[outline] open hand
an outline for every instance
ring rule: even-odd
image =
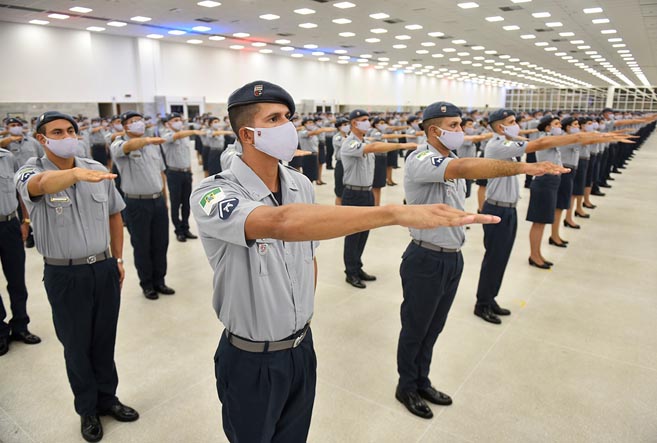
[[[396,214],[396,224],[406,227],[420,229],[429,229],[439,227],[461,226],[469,224],[494,224],[499,223],[501,219],[499,217],[485,214],[474,214],[459,210],[445,204],[433,204],[431,205],[401,205],[395,208]]]
[[[104,171],[94,170],[77,167],[73,169],[74,175],[77,181],[82,181],[95,183],[100,182],[103,180],[111,180],[115,179],[118,175]]]
[[[301,157],[306,156],[314,154],[313,153],[309,151],[305,151],[303,150],[297,149],[294,154],[294,157]]]
[[[166,140],[164,138],[158,137],[150,137],[148,140],[149,144],[157,145],[161,144],[166,143]]]
[[[556,164],[550,162],[544,161],[546,162],[526,163],[526,174],[534,176],[551,175],[555,175],[564,174],[570,172],[570,168],[565,168]]]

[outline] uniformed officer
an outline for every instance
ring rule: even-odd
[[[311,182],[315,182],[319,185],[326,184],[319,180],[318,170],[319,166],[319,146],[320,142],[319,135],[335,131],[335,128],[327,128],[319,127],[314,118],[304,118],[302,122],[301,128],[298,132],[299,140],[299,146],[301,150],[310,152],[313,154],[303,157],[302,162],[302,172]]]
[[[125,206],[112,181],[115,175],[108,173],[106,168],[93,160],[76,158],[73,154],[77,143],[77,125],[71,116],[50,110],[39,117],[36,128],[36,136],[47,152],[44,157],[31,159],[16,174],[15,183],[33,221],[37,250],[45,257],[44,284],[52,308],[54,325],[58,338],[63,345],[68,376],[75,399],[75,410],[81,417],[81,435],[88,441],[99,441],[104,433],[98,415],[110,415],[120,421],[135,421],[139,416],[135,410],[120,403],[116,396],[118,380],[114,357],[114,351],[120,300],[120,288],[124,275],[122,260],[123,228],[120,212]]]
[[[215,370],[218,394],[223,406],[223,428],[230,442],[306,442],[315,395],[316,361],[309,323],[313,313],[314,289],[316,279],[315,240],[333,238],[386,225],[399,224],[422,228],[443,225],[458,225],[468,222],[497,222],[493,217],[469,215],[442,205],[412,206],[388,206],[373,208],[340,207],[316,205],[312,184],[305,176],[279,162],[292,160],[298,144],[297,130],[289,119],[296,106],[291,96],[279,86],[263,81],[256,81],[238,89],[228,98],[228,109],[233,128],[243,147],[243,155],[234,157],[230,169],[202,181],[192,194],[192,211],[198,225],[205,252],[214,271],[214,309],[226,329],[222,334],[215,356]]]
[[[225,150],[221,154],[220,158],[222,171],[229,169],[235,156],[236,156],[242,153],[242,148],[240,143],[237,139],[233,144],[228,145]]]
[[[12,318],[6,323],[7,311],[1,297],[0,300],[0,356],[6,354],[9,349],[9,340],[21,341],[27,344],[36,344],[41,341],[39,337],[30,333],[27,327],[30,321],[27,311],[26,305],[28,293],[25,282],[25,251],[23,243],[28,234],[29,218],[24,206],[21,212],[25,218],[22,222],[18,219],[17,210],[19,203],[13,181],[14,174],[19,170],[18,162],[11,152],[0,147],[0,258],[4,275],[7,282]]]
[[[416,149],[417,143],[389,143],[378,141],[365,141],[365,136],[371,129],[369,114],[366,110],[356,109],[351,112],[349,116],[351,133],[344,141],[340,150],[340,154],[344,170],[343,185],[342,206],[375,206],[375,200],[372,190],[374,179],[375,153],[385,156],[388,151],[403,149]],[[357,288],[364,289],[367,285],[362,281],[373,281],[377,278],[363,271],[362,255],[369,235],[369,231],[362,231],[345,237],[343,257],[345,266],[346,282]]]
[[[463,259],[460,250],[465,240],[464,227],[451,227],[444,229],[410,229],[412,240],[403,255],[400,270],[404,300],[401,307],[401,329],[398,346],[397,361],[399,380],[395,396],[412,413],[423,418],[430,418],[434,415],[425,400],[441,406],[453,403],[450,397],[432,387],[429,376],[433,347],[444,326],[458,286],[463,269]],[[461,110],[449,102],[437,102],[428,106],[423,113],[423,127],[429,142],[420,146],[407,157],[404,184],[406,201],[411,205],[444,204],[463,210],[465,202],[465,179],[500,177],[530,172],[534,175],[562,173],[562,168],[549,163],[512,163],[486,159],[468,158],[459,159],[452,152],[462,146],[465,136],[461,126]]]
[[[164,283],[167,270],[167,253],[169,241],[169,229],[164,182],[165,165],[158,145],[164,143],[164,139],[144,136],[145,126],[142,115],[134,111],[127,111],[121,115],[121,121],[127,135],[115,139],[111,147],[112,156],[121,175],[126,207],[124,212],[134,254],[134,261],[144,295],[148,299],[154,300],[159,298],[158,294],[171,295],[176,292]]]
[[[340,155],[340,151],[343,143],[349,133],[350,129],[349,119],[344,118],[338,118],[335,123],[335,127],[338,129],[337,133],[332,136],[332,144],[335,157],[334,178],[334,192],[336,196],[335,204],[339,206],[342,204],[342,197],[344,190],[344,184],[343,180],[344,170]]]
[[[227,131],[222,129],[222,121],[217,117],[208,117],[208,127],[205,132],[206,143],[209,149],[207,157],[207,168],[208,176],[216,174],[222,171],[221,162],[221,155],[225,147],[225,136],[234,134],[232,131]]]
[[[108,146],[105,139],[105,131],[101,123],[101,119],[98,117],[92,119],[89,137],[91,147],[90,149],[92,158],[102,164],[111,169],[110,158],[108,150]]]
[[[182,130],[183,123],[181,114],[174,112],[167,116],[166,129],[160,136],[166,141],[161,145],[165,158],[167,182],[169,191],[171,216],[177,240],[184,243],[188,239],[194,239],[199,238],[190,232],[189,223],[190,208],[189,201],[192,185],[192,178],[190,154],[186,138],[195,135],[200,135],[204,132],[197,130]]]

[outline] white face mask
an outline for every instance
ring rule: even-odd
[[[100,123],[96,122],[93,122],[91,126],[95,128],[100,126]]]
[[[245,128],[254,132],[254,147],[258,150],[272,157],[288,162],[292,160],[297,149],[298,143],[298,134],[296,128],[290,121],[285,124],[269,128],[253,128],[247,127]]]
[[[379,131],[385,131],[389,126],[387,124],[383,123],[379,124],[378,127]]]
[[[350,127],[349,125],[344,125],[340,127],[341,132],[343,132],[345,134],[349,133]]]
[[[417,131],[421,130],[420,129],[419,124],[417,123],[412,123],[411,125],[413,129],[415,129]]]
[[[211,125],[212,129],[217,130],[221,129],[220,128],[220,123],[216,122]]]
[[[18,136],[23,134],[23,128],[24,127],[20,126],[9,127],[9,133],[14,136]]]
[[[508,126],[501,125],[504,131],[505,135],[510,136],[508,137],[514,138],[518,136],[520,131],[520,127],[516,124],[512,124],[514,125]]]
[[[369,120],[364,120],[366,121],[357,121],[356,123],[356,127],[361,131],[365,132],[371,129],[371,124]]]
[[[46,146],[52,153],[58,157],[63,158],[69,158],[74,157],[77,148],[79,143],[77,138],[73,138],[69,137],[62,139],[50,139],[44,136],[46,140]]]
[[[562,128],[558,127],[552,127],[550,131],[550,134],[554,136],[561,135],[563,134]]]
[[[474,128],[471,128],[469,127],[464,129],[465,134],[470,135],[474,134],[475,131]]]
[[[465,134],[461,131],[449,131],[439,128],[442,132],[438,139],[445,147],[452,151],[456,150],[458,148],[463,145]]]
[[[580,128],[572,127],[571,127],[569,131],[570,134],[575,134],[580,132]]]
[[[170,122],[170,126],[173,130],[177,131],[181,130],[183,126],[183,122],[181,121],[176,121],[171,123]]]
[[[594,131],[598,129],[599,129],[599,123],[595,122],[592,125],[592,130],[594,130]]]
[[[113,128],[117,131],[119,132],[123,131],[123,125],[121,124],[113,124]]]
[[[144,134],[145,130],[145,123],[143,120],[139,120],[132,123],[128,125],[128,131],[132,133],[141,135]]]

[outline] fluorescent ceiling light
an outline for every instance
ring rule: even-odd
[[[546,42],[537,42],[536,41],[535,46],[540,47],[548,46],[550,44]]]
[[[191,39],[186,41],[188,42],[186,43],[193,44],[199,44],[203,43],[203,41],[198,39]]]
[[[194,31],[201,32],[206,32],[211,30],[211,28],[206,26],[196,26],[192,28]]]
[[[503,27],[503,29],[507,31],[512,31],[519,30],[520,28],[519,26],[515,25],[508,25]]]
[[[512,57],[509,55],[502,55],[498,57],[501,59],[508,59]]]
[[[208,7],[208,8],[220,6],[221,4],[220,2],[205,0],[206,1],[201,1],[196,4],[203,7]]]
[[[209,37],[209,40],[216,41],[220,41],[225,40],[225,37],[221,36],[213,36]]]
[[[441,37],[445,35],[443,32],[431,32],[427,34],[431,37]]]
[[[384,13],[373,13],[375,14],[370,14],[369,16],[374,19],[385,19],[390,17],[388,14]]]
[[[619,44],[613,44],[612,47],[617,48],[622,48],[626,47],[626,44],[621,43]]]
[[[87,27],[86,30],[94,32],[101,32],[106,30],[105,28],[101,27],[93,26],[89,26],[91,27]]]
[[[582,40],[573,40],[571,41],[570,42],[570,43],[576,45],[582,44],[585,42]]]
[[[338,49],[340,50],[335,50],[334,53],[337,54],[345,54],[349,51],[342,49]]]
[[[623,49],[616,51],[620,54],[629,53],[630,51],[626,49]]]
[[[228,47],[231,49],[238,50],[244,49],[244,46],[240,45],[232,45]]]
[[[558,34],[561,36],[564,37],[571,37],[575,35],[573,32],[562,32]]]
[[[141,16],[135,16],[130,18],[130,20],[138,22],[147,22],[153,20],[149,17]]]
[[[365,42],[370,43],[377,43],[381,41],[380,39],[376,38],[369,38],[365,39]]]
[[[294,12],[301,15],[306,15],[313,14],[317,11],[307,8],[302,8],[294,10]]]
[[[450,47],[446,48],[443,48],[443,52],[449,52],[447,53],[456,52],[456,49],[452,48],[448,48]]]
[[[356,5],[350,2],[339,2],[332,5],[337,8],[344,9],[355,7]]]
[[[282,51],[292,51],[296,48],[289,46],[284,46],[280,48]]]
[[[338,36],[345,37],[354,37],[356,34],[352,32],[342,32],[338,34],[340,35]]]
[[[602,30],[601,33],[604,34],[613,34],[617,33],[617,31],[613,29],[609,29],[605,30]]]
[[[340,18],[332,20],[333,23],[338,24],[348,24],[352,22],[352,20],[345,18]]]
[[[484,54],[492,55],[497,54],[497,51],[495,50],[488,50],[484,52],[486,53]]]
[[[298,58],[302,58],[303,56],[303,54],[297,53],[293,53],[295,54],[291,54],[291,57]]]
[[[291,43],[291,41],[287,39],[277,39],[279,40],[275,40],[276,45],[277,44],[286,45],[290,43]]]
[[[395,39],[400,40],[410,40],[411,38],[410,36],[406,35],[399,35],[395,36]]]
[[[589,14],[602,13],[603,11],[603,9],[599,7],[596,7],[592,8],[587,8],[583,9],[583,11],[585,14]]]
[[[186,34],[186,31],[180,30],[172,30],[167,32],[169,33],[167,34],[176,35],[182,35]]]
[[[259,16],[260,19],[271,21],[271,20],[275,20],[280,18],[280,16],[273,14],[264,14]]]
[[[560,22],[547,22],[546,25],[548,27],[554,28],[557,27],[561,27],[564,25]]]
[[[317,24],[313,23],[303,23],[298,25],[299,27],[308,29],[317,28],[318,26]]]
[[[307,49],[314,49],[318,48],[318,46],[314,44],[308,44],[304,45],[304,48]],[[337,54],[337,51],[336,52]]]
[[[93,9],[84,7],[77,6],[69,8],[69,11],[80,13],[88,13],[93,11]]]
[[[609,41],[607,42],[620,42],[624,40],[621,38],[611,38],[607,40]]]
[[[591,48],[589,45],[584,45],[576,47],[581,50],[587,50]]]
[[[246,38],[250,36],[250,34],[249,33],[239,32],[237,33],[233,33],[233,37],[240,38]]]
[[[423,26],[422,26],[418,24],[412,24],[410,25],[406,25],[405,28],[409,30],[416,30],[423,29]]]
[[[452,40],[452,43],[455,44],[465,44],[468,42],[462,39],[458,39],[456,40]]]
[[[388,31],[386,29],[380,28],[373,28],[375,29],[371,29],[370,32],[377,34],[387,33]]]
[[[321,51],[316,51],[312,52],[312,55],[315,56],[320,56],[325,55],[325,53]]]
[[[535,39],[536,37],[535,35],[531,34],[525,34],[520,36],[522,40],[523,39]]]
[[[29,21],[30,24],[42,25],[46,25],[50,23],[49,21],[42,20],[36,19],[34,19]]]
[[[485,47],[481,46],[474,46],[470,49],[477,51],[480,51],[485,49]]]
[[[429,51],[428,50],[420,49],[421,50],[417,50],[416,53],[421,55],[428,54]]]
[[[64,20],[70,18],[70,16],[65,14],[53,13],[51,14],[49,14],[48,17],[51,18],[60,20]]]
[[[540,12],[536,13],[532,13],[532,16],[536,18],[546,18],[551,17],[551,14],[548,12]]]
[[[373,58],[372,57],[372,55],[370,54],[362,54],[358,57],[365,59]]]
[[[435,58],[443,58],[444,56],[445,55],[438,53],[432,54],[432,57]]]
[[[159,34],[149,34],[145,37],[153,39],[160,39],[164,37],[163,35]]]
[[[489,16],[491,17],[486,17],[485,20],[489,22],[496,22],[503,21],[504,19],[503,17],[499,16]]]
[[[346,60],[340,60],[336,63],[343,64],[347,64],[350,63]]]
[[[594,24],[605,24],[610,22],[610,20],[605,18],[601,19],[593,19],[592,22]]]
[[[465,2],[463,3],[458,3],[457,6],[463,9],[470,9],[479,7],[479,4],[478,4],[474,2]]]
[[[432,47],[437,45],[433,42],[423,42],[422,41],[421,46],[426,47]]]
[[[251,44],[253,45],[251,46],[258,47],[265,47],[267,44],[263,42],[255,42]]]
[[[403,44],[396,44],[392,46],[395,49],[403,49],[407,48],[407,46]]]
[[[349,60],[351,57],[347,55],[343,56],[339,56],[338,59],[345,60]]]

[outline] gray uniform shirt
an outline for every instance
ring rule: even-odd
[[[162,146],[164,153],[167,167],[171,167],[181,169],[191,169],[190,150],[186,142],[188,136],[177,140],[173,140],[174,131],[168,129],[161,134],[161,137],[167,141]]]
[[[342,145],[346,138],[343,132],[342,131],[338,131],[338,133],[334,134],[332,138],[332,140],[336,162],[341,160],[340,152]]]
[[[106,144],[105,137],[105,129],[101,129],[95,132],[90,132],[89,138],[91,145],[102,145]],[[95,129],[97,128],[93,128],[91,129]]]
[[[313,152],[314,153],[318,153],[319,147],[319,138],[317,135],[311,136],[308,135],[310,131],[304,129],[298,132],[300,148],[301,150]]]
[[[78,259],[101,253],[107,249],[110,243],[109,216],[125,209],[125,204],[112,181],[106,180],[96,183],[80,182],[58,193],[31,198],[28,191],[28,183],[36,175],[45,171],[55,171],[60,170],[45,156],[41,158],[33,158],[15,174],[15,184],[28,210],[33,228],[36,247],[40,254],[47,258]],[[108,170],[96,161],[84,158],[75,158],[75,167],[104,171]]]
[[[14,155],[6,149],[0,148],[0,215],[5,216],[9,215],[15,212],[18,206],[18,202],[14,185],[14,176],[20,166]]]
[[[517,161],[516,158],[525,153],[527,142],[507,140],[505,136],[496,133],[489,141],[484,152],[484,157],[498,160]],[[486,188],[486,199],[509,203],[517,203],[519,196],[519,184],[517,176],[490,178]]]
[[[557,148],[560,154],[562,163],[564,166],[576,169],[578,164],[581,147],[581,145],[577,144],[571,144],[573,145],[568,145]]]
[[[228,170],[230,167],[234,158],[242,153],[242,147],[240,142],[236,140],[234,144],[228,145],[225,150],[221,153],[220,160],[222,171]]]
[[[541,150],[536,152],[536,156],[537,162],[549,161],[550,162],[559,165],[563,165],[559,149],[555,147],[556,148],[552,148]],[[541,132],[541,136],[551,136]]]
[[[404,180],[405,197],[408,204],[446,204],[464,211],[466,188],[465,179],[446,180],[444,176],[447,165],[455,156],[451,152],[449,157],[445,157],[432,146],[427,144],[420,146],[408,156],[405,163]],[[433,229],[409,229],[411,236],[414,240],[428,242],[441,247],[453,249],[460,249],[465,241],[465,227],[442,227]]]
[[[473,141],[466,141],[456,150],[458,158],[467,158],[476,157],[476,147]]]
[[[220,320],[231,333],[250,340],[259,341],[271,341],[280,340],[303,328],[312,317],[314,300],[314,258],[317,242],[286,242],[272,238],[247,241],[245,237],[245,223],[251,211],[263,205],[279,206],[262,180],[239,157],[235,157],[229,170],[203,180],[193,192],[190,200],[193,215],[197,223],[204,249],[214,273],[213,286],[213,306]],[[279,165],[280,184],[283,204],[302,203],[315,203],[315,198],[311,183],[305,176],[283,165]]]
[[[118,169],[121,176],[121,188],[125,193],[142,195],[159,193],[163,190],[163,182],[161,172],[165,170],[165,166],[161,154],[159,146],[150,144],[145,146],[141,149],[125,154],[123,150],[123,146],[127,141],[122,137],[118,137],[112,144],[110,149],[112,157]]]
[[[204,144],[214,150],[220,150],[224,149],[225,140],[223,135],[214,136],[213,133],[216,131],[213,129],[208,129],[205,133],[205,139]]]
[[[350,134],[343,142],[340,150],[340,154],[344,170],[343,182],[345,185],[366,187],[373,185],[374,175],[375,157],[373,153],[364,154],[364,150],[366,143],[357,138],[354,134]]]
[[[31,157],[41,157],[45,155],[43,148],[37,140],[28,136],[23,136],[22,140],[16,142],[12,142],[5,148],[14,155],[20,166],[24,166]]]

